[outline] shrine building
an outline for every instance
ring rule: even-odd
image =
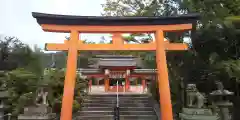
[[[81,75],[86,77],[89,81],[89,93],[96,94],[109,93],[113,92],[117,92],[117,80],[118,82],[118,88],[120,93],[136,93],[143,94],[147,92],[147,84],[152,81],[149,80],[155,80],[156,70],[154,69],[144,69],[143,62],[140,58],[128,55],[99,55],[95,57],[95,61],[93,65],[89,65],[89,68],[84,68],[78,69],[78,71]]]

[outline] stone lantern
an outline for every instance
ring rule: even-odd
[[[230,97],[234,95],[234,93],[224,89],[224,87],[222,83],[220,82],[218,82],[217,84],[217,88],[219,88],[211,93],[210,94],[211,99],[212,99],[214,104],[220,109],[220,116],[222,120],[229,120],[231,116],[230,117],[229,108],[233,106],[232,102],[229,101]]]

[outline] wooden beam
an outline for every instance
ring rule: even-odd
[[[68,44],[64,43],[65,44],[61,43],[46,43],[45,46],[45,50],[50,51],[64,51],[68,50]]]
[[[192,29],[192,24],[185,24],[167,25],[151,25],[133,26],[97,26],[77,25],[79,26],[73,25],[58,25],[46,24],[42,24],[41,26],[44,31],[53,32],[70,32],[71,30],[75,30],[80,32],[83,33],[117,33],[115,32],[124,33],[138,33],[151,32],[153,33],[158,30],[169,31],[189,30]]]
[[[166,44],[165,42],[164,48],[165,46],[165,50],[187,50],[188,48],[188,44],[182,43],[170,43]]]
[[[132,51],[137,50],[143,50],[150,51],[155,50],[155,45],[153,44],[125,44],[121,45],[117,44],[118,45],[108,44],[82,44],[80,45],[79,45],[78,49],[81,50],[85,51],[85,50],[89,51],[91,50],[95,51],[102,50],[134,50]]]
[[[121,33],[113,33],[112,36],[113,34],[112,38],[113,44],[117,46],[119,45],[123,45],[124,43],[124,41],[122,37]]]
[[[143,51],[141,50],[148,51],[152,51],[156,50],[156,43],[140,44],[84,44],[79,42],[78,45],[78,50],[87,51],[99,51],[116,50],[128,50]],[[51,51],[58,51],[60,50],[65,51],[69,49],[67,40],[64,44],[60,43],[61,44],[55,43],[49,43],[45,45],[45,49]],[[186,50],[188,49],[188,45],[184,43],[171,43],[165,42],[164,44],[165,50]]]

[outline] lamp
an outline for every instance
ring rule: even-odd
[[[126,75],[129,76],[130,75],[130,71],[129,68],[126,72]]]
[[[107,69],[105,69],[105,75],[109,75],[110,73],[111,72]]]

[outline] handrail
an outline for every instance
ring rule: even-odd
[[[119,107],[119,91],[118,80],[117,81],[117,107]]]
[[[114,108],[114,120],[120,120],[119,111],[119,93],[118,80],[117,81],[117,91],[116,96],[117,94],[116,100],[117,98],[116,102],[116,106]]]

